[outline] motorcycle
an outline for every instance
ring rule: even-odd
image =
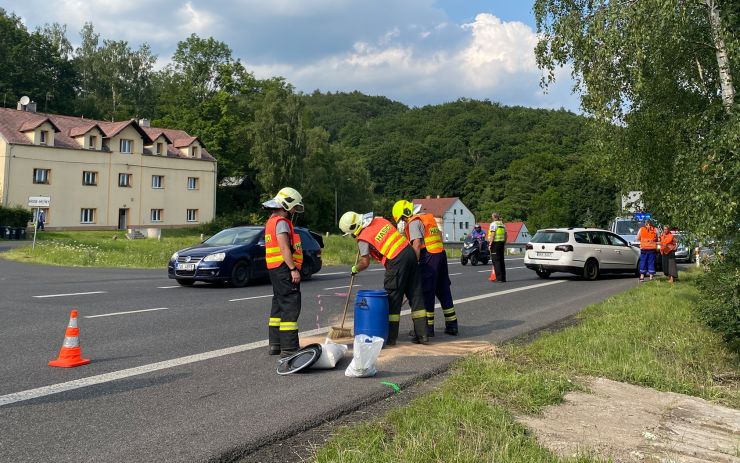
[[[476,239],[469,236],[464,240],[461,252],[461,265],[467,265],[468,261],[474,266],[479,263],[486,264],[490,261],[490,252],[487,240]]]

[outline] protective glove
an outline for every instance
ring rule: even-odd
[[[351,276],[354,276],[358,274],[359,272],[356,265],[353,265],[351,269]]]

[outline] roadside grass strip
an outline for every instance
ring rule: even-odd
[[[554,461],[580,462],[603,461],[596,455],[586,453],[563,460],[540,446],[533,435],[515,420],[515,415],[540,413],[545,406],[561,403],[567,391],[582,390],[578,377],[597,376],[662,390],[697,396],[740,409],[740,358],[722,343],[720,336],[706,328],[698,319],[694,306],[698,296],[694,275],[683,272],[679,282],[673,285],[663,281],[647,283],[587,308],[578,315],[578,324],[558,332],[541,334],[534,342],[526,343],[527,338],[518,339],[497,349],[471,355],[452,366],[452,374],[436,391],[426,394],[372,422],[341,428],[325,446],[316,451],[315,462],[443,462],[491,462]]]

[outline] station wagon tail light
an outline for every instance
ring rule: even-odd
[[[559,245],[555,247],[555,251],[571,252],[574,250],[573,246],[569,244],[565,245]]]
[[[526,251],[527,250],[531,250],[533,249],[533,245],[531,243],[527,243],[525,246]]]
[[[220,252],[218,253],[210,254],[203,259],[203,261],[208,262],[212,262],[217,261],[219,262],[224,260],[225,258],[225,254],[224,252]]]

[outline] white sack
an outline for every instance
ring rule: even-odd
[[[377,372],[375,364],[383,345],[384,341],[382,337],[373,336],[371,337],[364,334],[355,335],[353,349],[353,360],[345,371],[345,376],[350,377],[369,377],[374,376]]]

